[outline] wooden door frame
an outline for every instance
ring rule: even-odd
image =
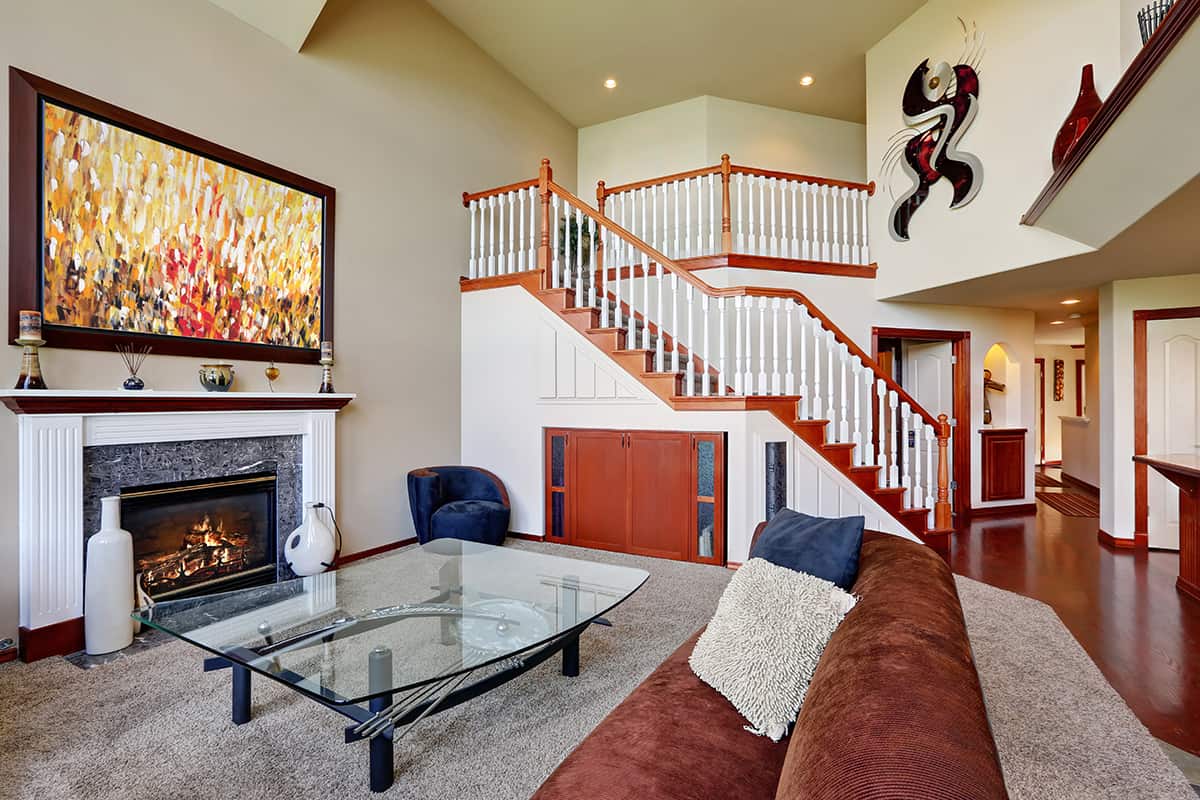
[[[952,368],[953,393],[952,398],[952,413],[958,424],[953,433],[954,473],[950,478],[957,483],[957,489],[954,493],[953,513],[957,515],[959,526],[968,521],[972,512],[971,503],[971,452],[970,337],[970,331],[889,327],[872,327],[871,342],[873,359],[877,359],[879,352],[879,340],[884,337],[932,342],[951,341],[955,362]]]
[[[1082,418],[1084,408],[1083,401],[1085,381],[1085,371],[1086,359],[1075,359],[1075,392],[1076,396],[1075,400],[1076,416]]]
[[[1184,319],[1200,317],[1200,306],[1137,310],[1132,311],[1133,325],[1134,402],[1134,454],[1145,454],[1148,446],[1148,401],[1147,368],[1148,353],[1147,322],[1154,320]],[[1148,545],[1148,520],[1149,514],[1148,491],[1148,469],[1145,464],[1135,463],[1134,489],[1135,499],[1134,536],[1139,548]]]
[[[1038,466],[1044,466],[1045,462],[1045,357],[1035,357],[1034,362],[1039,374],[1039,394],[1040,398],[1038,427],[1039,437],[1039,451]]]

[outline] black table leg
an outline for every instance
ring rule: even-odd
[[[248,723],[251,718],[251,671],[246,667],[233,664],[232,669],[232,721],[238,725]]]
[[[394,749],[392,736],[389,731],[372,738],[369,743],[370,790],[377,793],[385,791],[392,786],[394,779]],[[368,684],[370,692],[381,691],[391,687],[393,678],[392,651],[386,647],[378,646],[369,653],[369,665]],[[374,713],[382,711],[391,704],[391,696],[386,695],[373,698],[369,701],[369,710]]]
[[[562,650],[563,659],[562,664],[562,675],[570,677],[578,677],[580,669],[579,638],[576,635],[566,643]]]

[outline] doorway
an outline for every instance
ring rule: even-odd
[[[970,487],[970,418],[970,332],[960,331],[875,327],[872,331],[872,354],[880,368],[888,374],[934,417],[944,413],[950,418],[952,429],[952,446],[949,453],[951,482],[950,491],[951,508],[956,516],[956,528],[969,517],[971,492]]]
[[[1037,356],[1034,360],[1036,369],[1038,390],[1035,397],[1036,403],[1036,414],[1038,422],[1035,432],[1035,451],[1037,455],[1037,466],[1044,466],[1046,461],[1045,456],[1045,433],[1046,429],[1045,420],[1045,359]]]
[[[1200,453],[1200,307],[1134,311],[1134,379],[1135,453]],[[1178,550],[1179,530],[1179,490],[1164,478],[1139,464],[1135,468],[1135,536],[1143,535],[1151,549]]]

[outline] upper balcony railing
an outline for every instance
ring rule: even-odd
[[[598,210],[674,260],[705,259],[718,256],[741,255],[831,264],[866,266],[871,265],[866,206],[876,186],[731,164],[727,153],[718,165],[609,188],[600,180],[596,192]]]

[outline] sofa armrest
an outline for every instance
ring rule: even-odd
[[[408,472],[407,481],[410,507],[417,537],[422,542],[427,541],[431,534],[431,522],[433,513],[443,504],[441,481],[439,476],[435,471],[428,469],[419,469]]]

